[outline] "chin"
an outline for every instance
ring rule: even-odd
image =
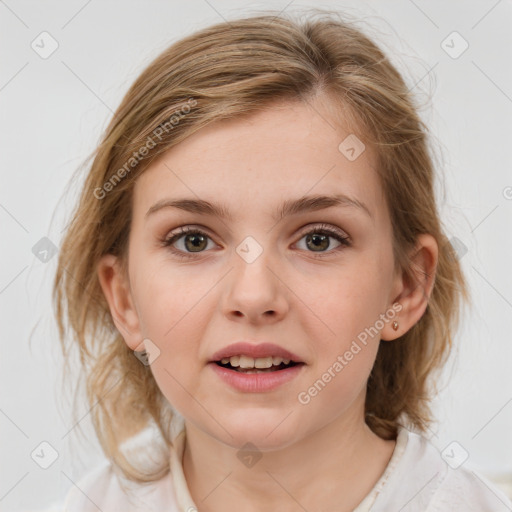
[[[294,443],[299,431],[299,427],[292,418],[293,415],[283,409],[271,410],[263,408],[246,409],[238,411],[231,410],[228,414],[223,414],[221,424],[225,428],[215,428],[215,436],[224,443],[234,448],[240,449],[247,443],[252,443],[261,451],[271,451],[284,448]]]

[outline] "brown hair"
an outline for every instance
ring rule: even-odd
[[[169,470],[168,462],[150,473],[130,462],[120,450],[120,442],[154,421],[169,447],[169,423],[172,413],[148,367],[138,361],[115,327],[95,270],[101,256],[110,253],[119,256],[125,265],[131,215],[132,191],[135,181],[156,157],[211,122],[265,109],[273,101],[294,100],[306,102],[323,92],[339,109],[332,113],[345,121],[364,143],[373,147],[378,158],[377,167],[392,220],[395,264],[414,280],[414,268],[407,255],[420,233],[430,233],[438,242],[439,254],[435,282],[424,316],[405,334],[392,342],[382,342],[367,385],[366,422],[376,434],[388,440],[395,437],[402,420],[423,432],[431,422],[429,376],[445,362],[459,318],[460,299],[468,299],[465,281],[454,250],[443,232],[435,201],[433,164],[424,123],[420,120],[414,100],[402,77],[381,50],[359,30],[335,13],[321,13],[316,20],[313,14],[301,22],[289,16],[264,14],[212,25],[171,45],[145,68],[126,94],[96,149],[76,208],[61,247],[54,284],[53,297],[63,351],[69,355],[65,342],[69,328],[78,347],[94,426],[105,454],[132,480],[147,481],[157,479]]]

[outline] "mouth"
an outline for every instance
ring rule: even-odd
[[[213,362],[219,366],[236,372],[248,374],[255,374],[275,372],[283,370],[299,365],[303,365],[304,363],[295,361],[277,356],[260,357],[256,358],[244,355],[238,355],[236,356],[227,357]]]
[[[257,343],[253,340],[236,342],[215,352],[210,358],[209,366],[214,370],[214,374],[230,387],[238,392],[247,393],[269,393],[277,390],[299,376],[304,368],[309,363],[296,354],[275,343]]]

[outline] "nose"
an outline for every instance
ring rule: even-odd
[[[287,296],[287,288],[280,273],[278,264],[267,256],[267,251],[263,251],[260,255],[253,260],[245,258],[236,252],[233,257],[234,261],[234,267],[227,277],[226,284],[227,288],[224,298],[223,308],[225,315],[233,319],[245,319],[251,323],[276,322],[284,317],[289,308]]]

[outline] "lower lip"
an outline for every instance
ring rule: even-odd
[[[277,388],[283,384],[290,381],[300,373],[305,365],[300,364],[281,370],[269,372],[261,373],[248,374],[225,368],[214,363],[208,363],[219,377],[232,387],[239,391],[257,393],[271,391]]]

